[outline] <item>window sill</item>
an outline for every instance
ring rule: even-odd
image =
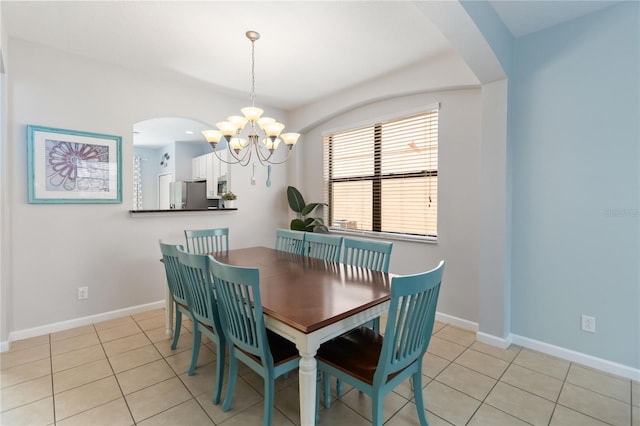
[[[420,236],[401,234],[378,232],[355,230],[350,230],[342,228],[336,228],[330,227],[329,229],[331,233],[333,233],[346,236],[367,238],[389,240],[412,242],[426,244],[437,244],[437,237]]]

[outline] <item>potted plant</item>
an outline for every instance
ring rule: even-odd
[[[309,232],[328,233],[328,229],[324,224],[322,217],[307,217],[319,206],[328,204],[324,203],[312,203],[306,204],[302,195],[294,186],[288,186],[287,191],[288,202],[290,207],[296,214],[297,218],[292,220],[289,229]]]
[[[235,201],[237,198],[236,194],[230,191],[223,193],[221,197],[224,203],[224,208],[234,208],[235,206]]]

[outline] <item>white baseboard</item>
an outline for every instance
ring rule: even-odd
[[[459,327],[465,329],[473,331],[478,331],[478,324],[470,321],[439,312],[436,312],[435,319],[439,321]]]
[[[478,331],[476,334],[476,340],[480,342],[484,343],[504,349],[508,348],[512,343],[511,338],[511,334],[505,338],[495,336],[482,332]]]
[[[9,334],[9,341],[0,342],[0,353],[9,350],[10,342],[29,338],[96,323],[114,319],[143,312],[150,310],[164,308],[165,306],[165,300],[145,304],[103,313],[74,319],[45,325],[28,329],[14,331]]]
[[[521,336],[512,334],[511,339],[512,343],[550,355],[606,372],[612,374],[640,382],[640,369],[635,368],[610,361],[561,347]]]
[[[605,372],[640,382],[640,369],[624,365],[561,347],[514,334],[510,334],[506,337],[499,337],[478,331],[478,324],[473,322],[442,313],[436,312],[436,320],[472,331],[476,331],[476,340],[480,342],[484,343],[504,349],[514,344],[569,361],[577,363]]]

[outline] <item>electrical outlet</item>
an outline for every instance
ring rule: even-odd
[[[88,287],[79,287],[77,290],[77,299],[79,300],[83,300],[88,299]]]
[[[588,316],[586,315],[582,315],[581,318],[581,329],[586,332],[596,333],[596,321],[595,317]]]

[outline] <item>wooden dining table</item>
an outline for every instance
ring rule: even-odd
[[[263,247],[253,247],[211,254],[220,262],[232,265],[258,268],[260,277],[260,291],[267,328],[295,343],[300,355],[299,371],[300,425],[313,425],[315,421],[316,377],[317,372],[315,356],[320,344],[369,321],[386,312],[389,306],[391,274],[353,266],[316,259]],[[172,304],[169,296],[167,304],[167,334],[172,334]]]

